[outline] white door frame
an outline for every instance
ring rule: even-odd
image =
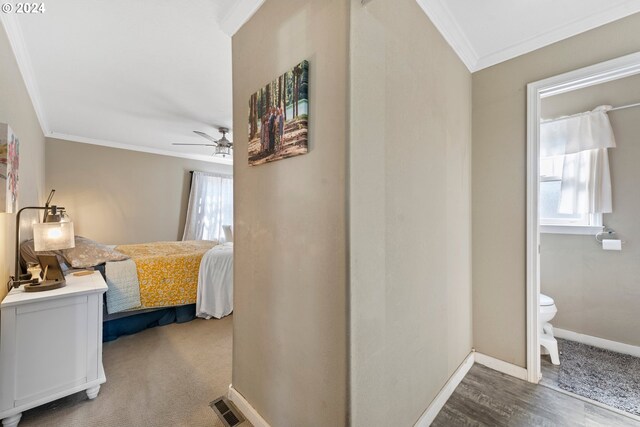
[[[611,81],[640,73],[640,51],[632,54],[531,83],[527,87],[527,253],[526,258],[527,278],[526,283],[527,315],[527,378],[529,382],[538,383],[541,377],[538,314],[540,286],[539,277],[539,225],[538,216],[539,168],[539,132],[541,99],[547,97]]]

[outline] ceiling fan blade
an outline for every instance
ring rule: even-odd
[[[218,146],[215,144],[209,144],[201,143],[203,144],[185,143],[172,143],[172,145],[185,146],[209,146],[213,147]]]
[[[217,140],[211,136],[203,132],[194,130],[193,132],[200,136],[205,138],[212,142],[217,143],[218,143],[218,140]]]

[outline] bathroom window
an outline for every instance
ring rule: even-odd
[[[595,234],[602,230],[602,214],[566,214],[558,213],[560,200],[564,156],[559,155],[540,159],[540,170],[539,205],[540,231],[544,233],[571,234]]]
[[[615,139],[608,114],[612,107],[608,105],[601,105],[592,110],[542,121],[540,127],[540,141],[539,164],[540,169],[539,192],[539,209],[540,231],[544,233],[585,234],[596,234],[602,230],[602,213],[612,213],[612,200],[611,181],[608,150],[616,147]]]

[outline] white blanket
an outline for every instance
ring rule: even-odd
[[[233,311],[233,244],[232,242],[216,246],[206,252],[202,259],[199,270],[196,309],[196,316],[208,319],[212,317],[221,318],[229,314]]]
[[[139,281],[138,280],[136,265],[134,261],[130,259],[122,261],[107,262],[105,268],[105,274],[108,287],[106,294],[107,312],[111,314],[130,309],[137,308],[141,306]]]

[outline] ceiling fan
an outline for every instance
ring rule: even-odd
[[[202,137],[210,141],[210,143],[203,143],[199,144],[195,143],[172,143],[172,145],[183,146],[208,146],[215,147],[213,155],[225,157],[228,155],[232,157],[233,143],[226,138],[226,133],[228,133],[230,129],[223,127],[217,128],[221,134],[222,132],[222,138],[217,140],[211,136],[206,133],[200,131],[194,130],[193,132]]]

